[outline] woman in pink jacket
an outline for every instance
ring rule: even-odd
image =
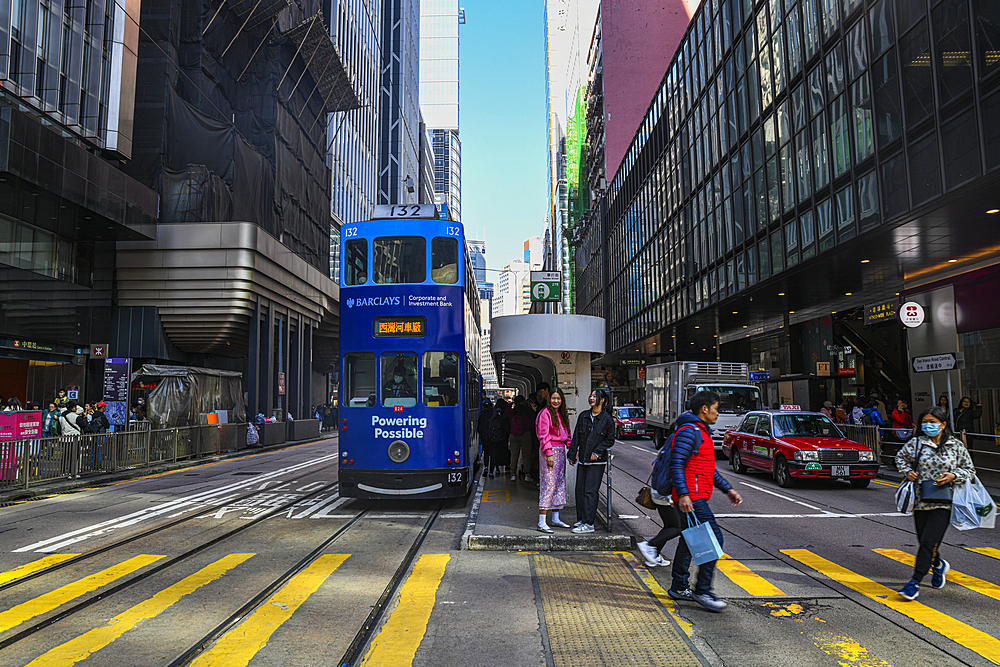
[[[539,516],[537,530],[546,533],[554,532],[547,523],[547,513],[552,510],[551,525],[563,528],[571,527],[559,519],[559,511],[566,503],[566,452],[571,440],[568,415],[563,394],[559,389],[553,389],[549,398],[548,405],[541,409],[536,419],[536,430],[540,446],[539,456],[540,483]]]

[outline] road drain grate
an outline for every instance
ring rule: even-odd
[[[237,476],[250,476],[263,474],[259,471],[238,471],[231,474]]]

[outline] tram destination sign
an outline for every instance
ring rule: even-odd
[[[377,338],[388,337],[422,337],[426,335],[426,318],[422,316],[414,316],[410,317],[378,317],[374,318],[374,336]]]
[[[530,290],[532,302],[556,302],[561,301],[561,294],[562,272],[530,271]]]

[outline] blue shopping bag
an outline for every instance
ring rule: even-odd
[[[689,528],[682,531],[682,536],[686,543],[695,563],[699,565],[719,559],[724,554],[710,523],[700,522],[693,512],[686,513]]]

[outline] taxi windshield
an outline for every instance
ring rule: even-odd
[[[622,407],[617,409],[617,415],[619,419],[644,419],[644,408],[638,407]]]
[[[839,438],[844,437],[833,422],[828,418],[822,415],[802,414],[782,414],[772,416],[777,431],[776,436]]]
[[[716,393],[720,396],[720,400],[718,409],[720,413],[729,414],[743,414],[751,410],[760,409],[760,397],[759,390],[755,387],[713,386],[699,386],[698,391],[711,391]]]

